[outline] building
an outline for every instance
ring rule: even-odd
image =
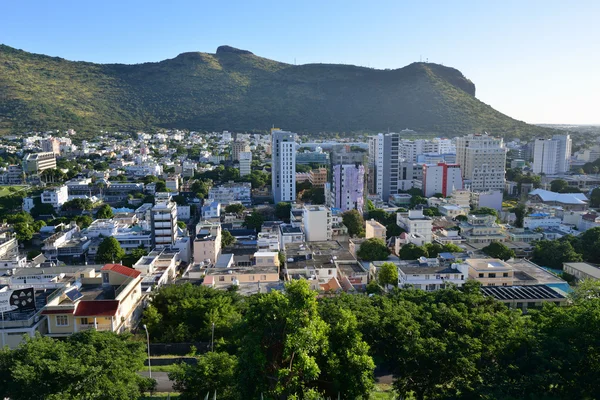
[[[386,227],[374,219],[369,220],[365,221],[366,226],[365,229],[365,239],[373,238],[377,238],[386,241]]]
[[[579,280],[591,279],[592,280],[600,280],[600,269],[587,263],[581,262],[570,262],[568,263],[563,263],[563,271],[573,276]]]
[[[234,161],[239,161],[240,159],[241,153],[248,152],[250,152],[250,147],[248,143],[244,141],[239,140],[237,140],[231,143],[231,160]]]
[[[332,151],[330,155],[331,166],[340,165],[345,165],[366,164],[367,158],[367,153],[364,151],[352,151],[351,146],[346,144],[337,144],[332,147]]]
[[[398,133],[391,133],[385,134],[381,133],[369,138],[369,156],[368,189],[370,193],[378,195],[382,200],[387,201],[390,195],[398,193],[400,176],[399,165],[400,161],[399,154],[399,145],[400,137]]]
[[[142,306],[141,273],[134,269],[118,264],[107,264],[102,268],[101,273],[93,276],[84,275],[79,277],[79,284],[66,288],[57,295],[49,297],[48,302],[42,314],[48,317],[48,329],[47,336],[54,337],[65,337],[78,332],[91,329],[120,333],[128,330],[136,325],[142,313]]]
[[[296,181],[295,177],[296,171],[296,144],[294,140],[295,133],[277,130],[272,132],[272,190],[274,197],[274,203],[285,202],[291,202],[295,200],[296,196]]]
[[[471,258],[464,261],[464,263],[459,265],[459,269],[466,273],[470,279],[476,280],[482,284],[482,286],[512,286],[514,279],[514,269],[510,264],[498,259],[479,259]]]
[[[133,266],[134,270],[141,272],[142,276],[141,288],[143,292],[147,292],[171,282],[175,279],[178,256],[179,252],[173,249],[165,248],[166,249],[153,250],[146,256],[141,257]]]
[[[535,139],[534,152],[533,172],[537,174],[543,174],[550,175],[567,173],[570,169],[570,164],[572,141],[569,134],[563,135],[555,135],[550,139]]]
[[[61,186],[44,190],[41,196],[41,202],[44,204],[48,204],[52,205],[55,209],[61,207],[64,203],[68,201],[69,196],[68,192],[68,188],[65,184]]]
[[[221,205],[220,203],[216,201],[211,201],[213,202],[207,202],[202,208],[202,219],[205,220],[217,219],[220,218],[221,214]]]
[[[485,244],[497,241],[502,242],[506,241],[506,237],[503,232],[503,228],[498,224],[496,222],[496,216],[492,215],[473,215],[471,214],[467,216],[467,221],[460,223],[461,234],[467,243],[485,243]]]
[[[52,137],[47,139],[41,140],[41,147],[43,152],[51,152],[55,154],[56,155],[60,155],[60,140],[57,138]]]
[[[458,189],[459,190],[463,188],[462,172],[459,164],[453,164],[439,163],[436,165],[423,165],[423,170],[422,189],[425,197],[430,197],[440,192],[445,197],[449,195]]]
[[[436,141],[425,140],[423,139],[412,140],[402,139],[399,143],[399,156],[401,160],[413,163],[417,162],[417,159],[419,155],[427,153],[433,153],[440,154],[440,143]],[[443,149],[447,150],[447,146]]]
[[[211,187],[209,191],[207,201],[211,203],[213,202],[217,202],[224,206],[236,203],[240,203],[245,206],[249,206],[252,204],[251,191],[251,182],[229,182],[221,185]],[[294,185],[294,192],[295,190],[295,183]]]
[[[285,249],[286,245],[291,244],[299,244],[305,242],[305,234],[301,226],[295,226],[292,224],[280,224],[278,227],[279,237],[279,241],[281,248]]]
[[[198,264],[202,262],[208,264],[216,262],[221,253],[221,227],[220,223],[213,223],[206,221],[196,224],[196,233],[193,245],[193,255],[194,263]]]
[[[52,169],[56,168],[56,158],[54,152],[42,152],[40,153],[32,153],[26,154],[23,160],[23,172],[30,174],[37,174],[43,171],[48,169]]]
[[[23,183],[23,170],[21,165],[9,165],[6,169],[0,176],[1,183],[11,185],[17,185]]]
[[[482,135],[478,134],[470,134],[466,136],[457,138],[456,143],[457,164],[461,166],[462,174],[464,179],[469,181],[471,191],[504,190],[506,162],[506,150],[503,143],[503,139],[492,137],[486,134]]]
[[[588,207],[588,200],[584,193],[557,193],[541,189],[536,189],[528,193],[528,199],[530,203],[535,204],[540,204],[540,203],[551,206],[557,206],[562,207],[563,210],[568,211],[585,211]]]
[[[505,286],[497,287],[491,286],[482,286],[480,289],[483,295],[492,297],[496,300],[512,308],[522,309],[525,313],[529,308],[540,307],[545,303],[553,303],[560,306],[567,305],[567,297],[562,293],[549,286],[545,285],[515,286]]]
[[[325,168],[317,168],[319,169],[314,169],[309,172],[309,181],[313,187],[318,188],[323,188],[325,184],[327,181],[327,169]]]
[[[151,212],[152,238],[154,247],[162,248],[162,247],[174,245],[177,237],[177,204],[169,198],[162,200],[156,199],[156,203],[152,208]]]
[[[365,195],[364,190],[364,178],[365,170],[363,164],[338,164],[333,166],[332,173],[332,181],[331,190],[326,190],[326,195],[329,191],[330,201],[330,205],[335,208],[338,208],[345,212],[349,210],[356,209],[361,213],[363,212]]]
[[[316,151],[305,151],[297,153],[296,158],[296,163],[303,165],[315,164],[320,165],[324,165],[328,164],[329,160],[329,154],[320,150]]]
[[[528,214],[523,220],[523,227],[527,229],[533,230],[539,228],[545,229],[550,228],[558,228],[562,223],[562,219],[551,215],[547,213],[539,212]]]
[[[239,156],[239,164],[240,176],[246,176],[251,174],[252,157],[252,153],[248,151],[249,152],[241,152]]]
[[[424,244],[432,241],[432,220],[430,217],[424,216],[422,210],[409,210],[408,212],[398,213],[397,216],[397,225],[404,229],[407,233],[422,236]]]
[[[332,239],[332,222],[331,211],[328,207],[316,205],[312,205],[303,207],[303,223],[306,236],[306,241],[310,242],[315,241],[326,241]]]
[[[166,188],[172,192],[179,192],[179,189],[180,175],[177,174],[175,175],[170,176],[165,180]]]
[[[416,289],[421,289],[427,291],[433,291],[446,288],[449,283],[458,287],[463,286],[465,279],[465,275],[453,266],[430,265],[412,265],[413,263],[401,263],[398,266],[398,287],[412,287]]]

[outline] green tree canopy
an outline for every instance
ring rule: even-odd
[[[387,287],[387,285],[391,285],[397,288],[398,284],[398,267],[394,263],[390,262],[386,262],[381,265],[378,274],[378,281],[383,287]]]
[[[234,236],[227,230],[223,230],[221,234],[221,246],[224,248],[232,245],[236,240]]]
[[[228,213],[232,213],[239,214],[243,212],[246,209],[245,206],[239,203],[233,203],[235,204],[230,204],[225,207],[225,212]]]
[[[364,229],[365,223],[363,218],[361,214],[356,210],[351,210],[343,213],[342,218],[343,223],[346,227],[350,236],[360,236],[358,237],[364,236]]]
[[[370,238],[361,244],[359,249],[357,252],[357,256],[361,259],[365,261],[376,261],[385,260],[389,257],[390,252],[388,248],[383,240],[379,238]]]
[[[235,400],[243,398],[237,389],[236,378],[237,361],[236,357],[224,352],[210,352],[197,358],[197,365],[190,365],[185,363],[179,364],[174,372],[169,373],[169,379],[174,381],[174,389],[180,392],[179,399],[184,400],[192,400],[203,399],[208,392],[211,396],[216,390],[219,400]]]
[[[276,206],[275,213],[276,217],[280,220],[281,220],[285,222],[289,222],[290,218],[291,207],[291,203],[287,202],[279,202]]]
[[[96,214],[96,218],[99,219],[110,219],[114,217],[114,214],[112,209],[110,205],[106,204],[103,204],[98,210]]]
[[[500,242],[493,242],[486,246],[481,249],[485,254],[493,258],[497,258],[505,261],[511,258],[515,257],[515,252],[507,247],[507,246]]]
[[[539,265],[551,268],[562,270],[564,262],[574,262],[583,261],[582,255],[575,251],[569,240],[561,239],[557,240],[543,240],[535,242],[533,253],[533,261]]]
[[[253,229],[259,232],[262,228],[262,224],[264,223],[264,219],[263,215],[258,212],[257,210],[253,210],[251,214],[247,215],[244,220],[243,225],[245,227],[248,229]]]
[[[416,260],[421,257],[427,257],[428,253],[426,248],[416,245],[412,243],[404,244],[400,249],[399,254],[399,258],[403,260]]]
[[[113,237],[107,237],[102,240],[99,246],[96,256],[96,261],[107,263],[119,262],[125,255],[125,251],[121,247],[119,242]]]

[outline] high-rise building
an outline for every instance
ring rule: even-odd
[[[561,174],[568,172],[570,168],[570,162],[572,141],[569,134],[564,135],[556,135],[549,139],[536,139],[534,147],[534,155],[533,172],[537,174],[545,173],[546,175]]]
[[[440,192],[445,197],[451,194],[456,190],[462,189],[463,187],[462,175],[460,165],[454,164],[439,163],[436,165],[424,165],[423,168],[422,189],[425,196],[430,197]]]
[[[436,141],[431,141],[422,139],[414,140],[410,140],[404,139],[399,141],[399,155],[402,160],[409,162],[417,162],[417,157],[422,154],[427,153],[440,153],[440,143]]]
[[[332,173],[331,205],[344,211],[355,209],[362,213],[364,205],[364,176],[365,170],[363,165],[357,163],[350,165],[334,165]]]
[[[237,140],[231,143],[231,160],[234,161],[239,161],[241,153],[246,152],[250,152],[250,147],[248,143],[244,141],[240,140]]]
[[[251,172],[252,157],[252,153],[248,151],[249,152],[241,152],[239,155],[239,164],[240,176],[246,176],[250,174]]]
[[[296,144],[294,140],[294,133],[285,131],[275,130],[272,133],[272,188],[275,205],[279,202],[290,202],[295,200],[296,194],[296,181],[295,177],[296,169]]]
[[[59,155],[60,153],[60,140],[56,138],[52,138],[45,139],[41,141],[41,147],[43,152],[51,152],[55,154],[55,155]]]
[[[470,134],[466,136],[457,138],[456,144],[457,154],[457,162],[461,167],[463,178],[469,181],[469,185],[472,191],[499,190],[504,190],[506,161],[506,151],[502,138],[497,138],[484,134]]]
[[[373,194],[378,195],[383,201],[387,201],[390,195],[398,193],[399,167],[399,144],[400,138],[398,133],[389,133],[385,134],[381,133],[369,138],[369,191]]]
[[[151,209],[152,235],[153,245],[156,247],[164,247],[174,245],[177,237],[177,203],[173,202],[169,194],[161,197],[157,192],[156,203]]]

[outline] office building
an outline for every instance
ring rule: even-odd
[[[152,220],[152,238],[154,246],[155,247],[161,248],[174,245],[177,237],[177,204],[171,200],[170,196],[164,199],[160,199],[157,195],[156,199],[156,203],[152,209],[151,214]]]
[[[566,173],[570,170],[570,162],[572,141],[569,134],[564,135],[554,135],[552,139],[535,139],[534,152],[533,172],[537,174],[542,174],[550,175]]]
[[[332,172],[332,180],[331,191],[325,191],[330,193],[331,198],[330,205],[343,211],[347,211],[352,209],[356,209],[361,213],[363,212],[364,202],[364,178],[365,170],[363,165],[359,164],[334,165]]]
[[[503,191],[505,184],[506,152],[502,138],[497,138],[484,134],[470,134],[466,136],[457,138],[456,145],[457,163],[461,166],[463,179],[468,180],[472,191],[498,190]]]
[[[445,197],[451,194],[456,190],[462,189],[463,187],[462,175],[460,165],[454,164],[439,163],[436,165],[424,165],[423,168],[422,189],[425,197],[430,197],[440,192]]]
[[[43,152],[51,152],[55,154],[55,155],[59,155],[60,153],[60,140],[56,138],[49,138],[41,141],[41,147]]]
[[[251,174],[252,154],[252,153],[248,151],[246,152],[241,152],[239,155],[239,166],[240,176],[246,176]]]
[[[288,202],[294,201],[296,196],[296,181],[295,176],[296,170],[295,166],[296,162],[296,144],[294,140],[295,133],[276,130],[272,132],[272,190],[275,204],[283,201]]]
[[[52,169],[56,168],[56,158],[54,152],[42,152],[40,153],[32,153],[26,154],[23,160],[23,172],[30,174],[36,174],[41,172],[47,169]]]

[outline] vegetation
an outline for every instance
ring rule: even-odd
[[[387,287],[387,285],[391,285],[397,288],[398,282],[398,268],[395,264],[390,262],[387,262],[382,264],[379,270],[377,278],[379,283],[384,287]]]
[[[500,242],[491,242],[488,246],[481,248],[482,252],[489,256],[493,258],[497,258],[506,261],[511,258],[515,257],[515,252],[507,247],[507,246]]]
[[[227,213],[231,213],[240,214],[246,209],[243,205],[239,203],[234,203],[236,204],[230,204],[225,207],[225,212]]]
[[[246,216],[243,223],[243,226],[248,229],[253,229],[257,231],[258,232],[260,232],[265,219],[264,218],[262,214],[260,214],[256,209],[252,211],[252,213]]]
[[[96,261],[100,262],[109,263],[114,263],[118,262],[123,259],[125,255],[125,251],[121,247],[118,241],[113,237],[107,237],[102,240],[99,246],[96,256]]]
[[[359,258],[365,261],[375,261],[386,260],[388,257],[390,252],[386,244],[382,239],[376,238],[370,238],[361,244],[357,254]]]
[[[290,218],[291,207],[291,203],[285,202],[279,202],[276,206],[275,214],[276,218],[285,222],[289,222]]]
[[[426,133],[440,133],[448,136],[485,131],[506,137],[549,136],[555,130],[526,124],[503,115],[475,98],[475,85],[455,69],[431,63],[414,63],[397,70],[380,70],[344,65],[312,64],[295,66],[262,58],[247,52],[231,51],[222,46],[215,54],[192,52],[162,62],[128,65],[73,62],[58,58],[34,54],[0,45],[0,87],[5,88],[0,107],[3,117],[0,127],[1,132],[22,132],[34,129],[40,131],[70,127],[82,132],[94,132],[100,129],[118,131],[160,127],[216,130],[226,128],[234,130],[263,129],[276,120],[291,130],[313,132],[349,132],[367,129],[377,131],[410,128]]]
[[[98,210],[96,214],[96,218],[99,219],[109,219],[114,217],[114,214],[111,207],[107,204],[103,204]]]
[[[236,240],[231,234],[228,230],[223,230],[221,234],[221,246],[224,248],[232,245]]]
[[[343,223],[347,228],[350,236],[356,236],[360,237],[364,236],[365,232],[364,228],[365,224],[363,217],[357,210],[351,210],[342,214],[342,219]]]

